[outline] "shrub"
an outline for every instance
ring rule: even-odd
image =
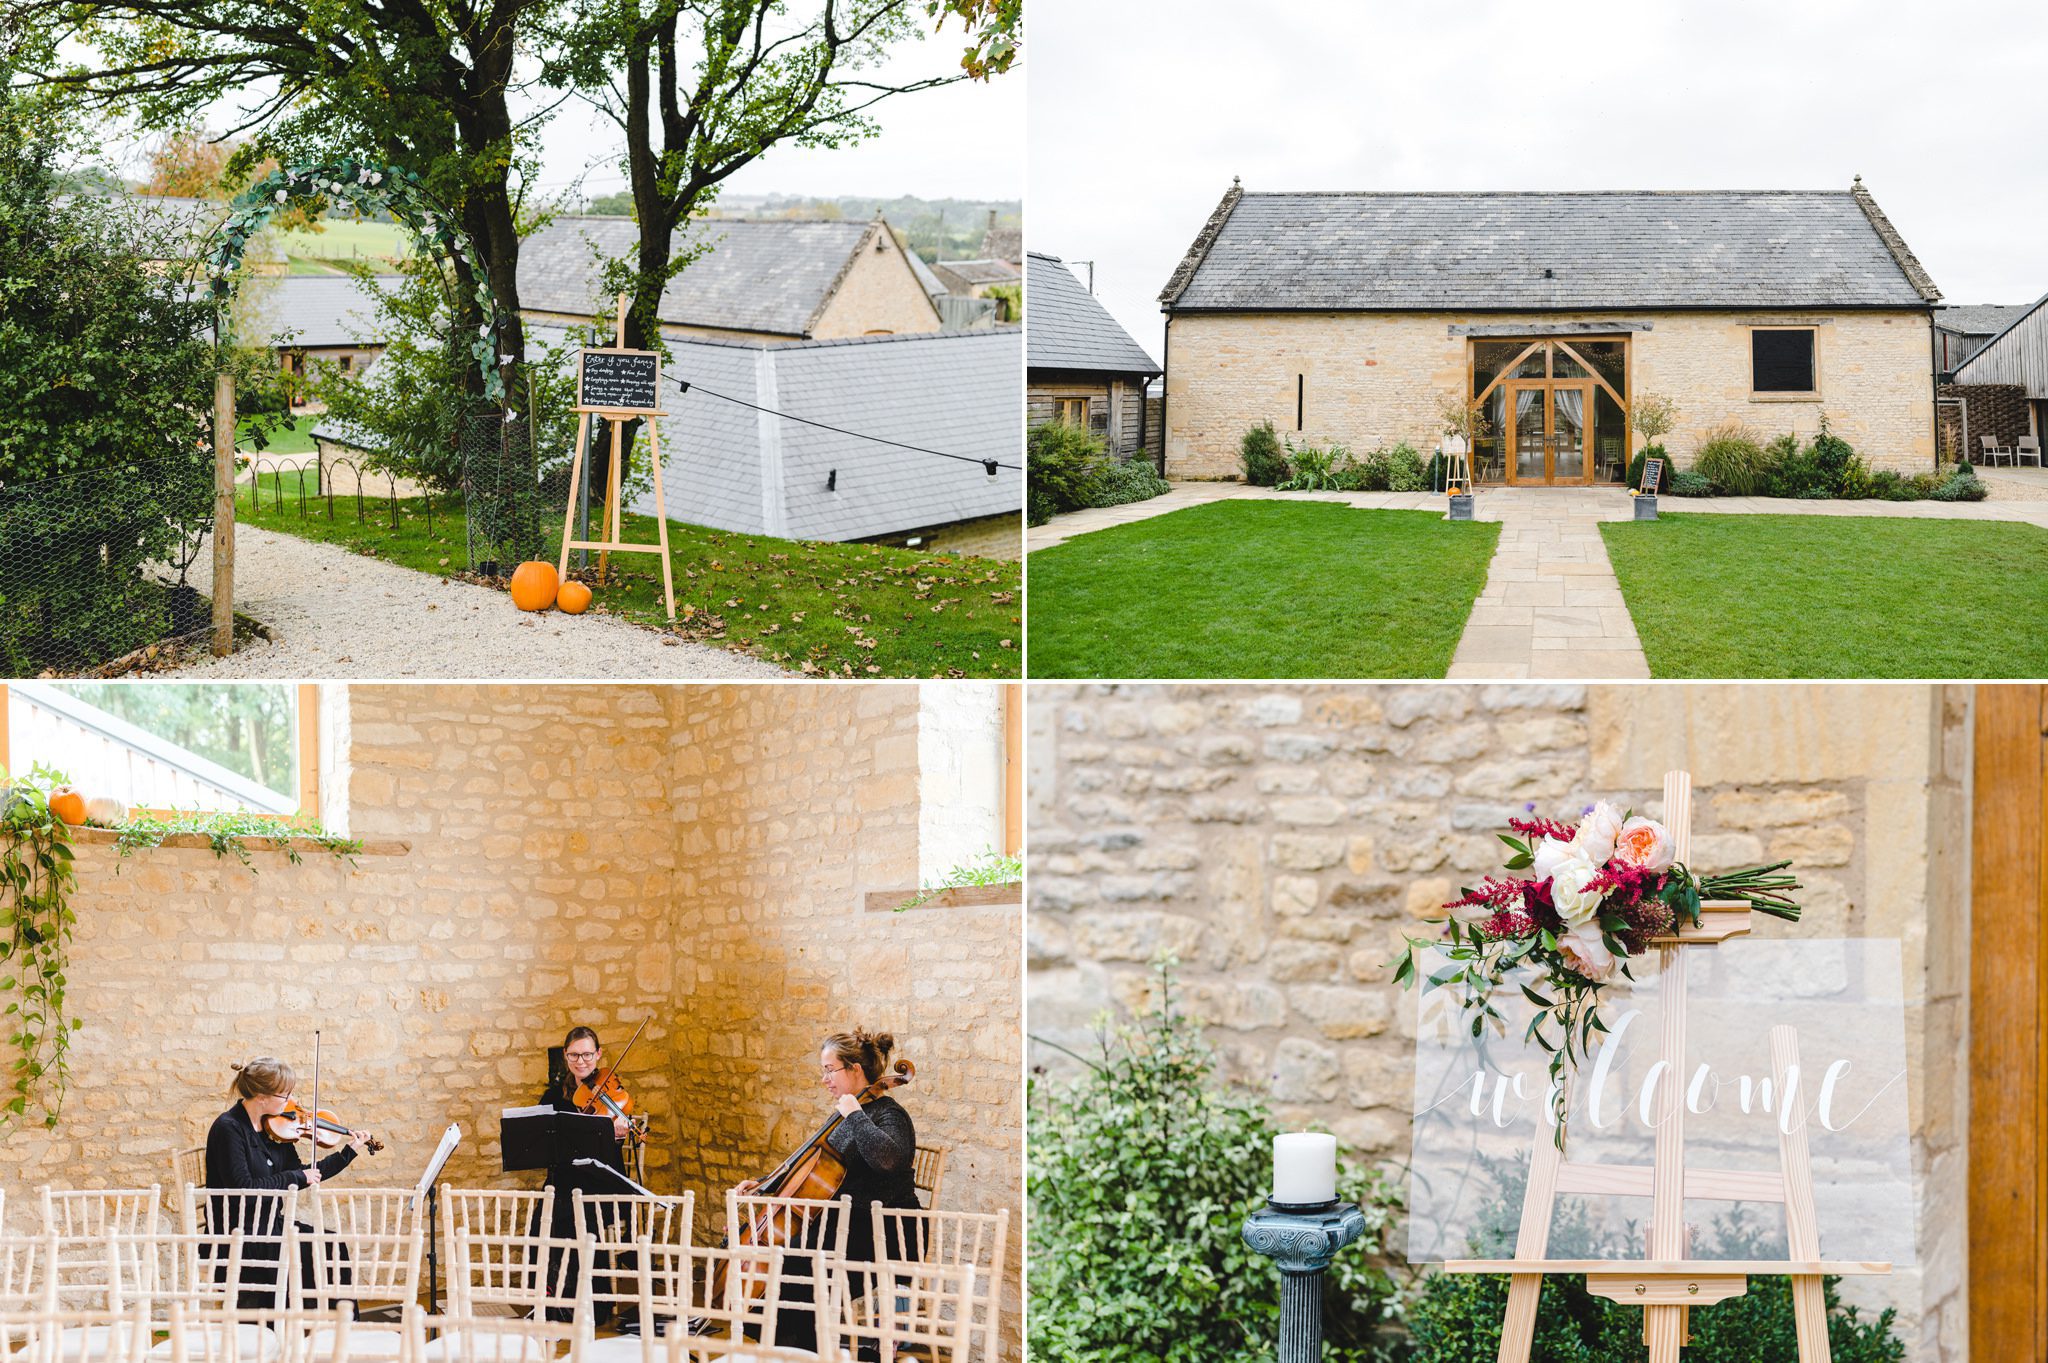
[[[1058,511],[1052,500],[1048,495],[1034,487],[1027,491],[1027,525],[1036,526],[1046,524]]]
[[[1739,496],[1752,496],[1764,492],[1769,482],[1773,464],[1756,433],[1739,423],[1730,421],[1710,431],[1695,451],[1691,467],[1727,494]]]
[[[1416,492],[1428,490],[1429,480],[1424,462],[1418,451],[1404,441],[1388,452],[1388,490],[1396,492]]]
[[[1671,474],[1667,481],[1670,494],[1679,497],[1707,497],[1714,494],[1714,487],[1709,479],[1695,471],[1685,470]]]
[[[1327,450],[1311,445],[1296,448],[1289,439],[1285,444],[1285,458],[1289,476],[1275,485],[1281,490],[1328,490],[1333,487],[1332,471],[1341,447],[1334,446]]]
[[[1076,510],[1092,505],[1098,482],[1107,469],[1104,441],[1080,428],[1057,422],[1043,424],[1030,432],[1027,458],[1030,486],[1045,497],[1055,514]]]
[[[1931,495],[1936,500],[1948,502],[1968,501],[1972,502],[1985,500],[1989,491],[1970,465],[1963,464],[1954,466],[1953,470],[1941,480]]]
[[[1427,490],[1434,492],[1443,492],[1447,490],[1449,462],[1439,450],[1431,454],[1427,466],[1425,477]]]
[[[1287,477],[1287,464],[1281,450],[1281,443],[1272,422],[1268,420],[1247,430],[1241,440],[1240,452],[1246,483],[1258,486],[1275,486]]]
[[[1146,500],[1170,491],[1170,484],[1158,474],[1148,458],[1142,454],[1126,460],[1113,460],[1105,468],[1096,483],[1090,506],[1114,506]]]
[[[1274,1355],[1277,1340],[1279,1287],[1271,1262],[1242,1243],[1242,1218],[1264,1203],[1275,1123],[1257,1098],[1227,1091],[1214,1077],[1214,1058],[1196,1025],[1176,1010],[1171,961],[1160,961],[1152,1011],[1106,1036],[1081,1079],[1052,1088],[1035,1079],[1029,1120],[1030,1354],[1037,1359],[1175,1363],[1249,1362]],[[1339,1196],[1362,1203],[1369,1221],[1366,1239],[1338,1256],[1323,1281],[1327,1357],[1338,1363],[1384,1363],[1401,1355],[1403,1341],[1393,1323],[1397,1287],[1379,1261],[1399,1206],[1399,1194],[1381,1174],[1346,1162],[1339,1179]]]
[[[1817,464],[1829,478],[1831,488],[1838,490],[1849,469],[1858,461],[1852,446],[1845,440],[1832,433],[1827,416],[1824,412],[1820,418],[1819,431],[1807,448]]]
[[[1642,447],[1632,458],[1627,475],[1626,485],[1631,488],[1637,488],[1641,486],[1648,459],[1655,458],[1663,460],[1662,471],[1656,491],[1662,493],[1671,490],[1674,473],[1671,462],[1663,446],[1652,443]]]
[[[1359,461],[1360,491],[1389,491],[1391,471],[1389,451],[1382,446],[1369,452]]]

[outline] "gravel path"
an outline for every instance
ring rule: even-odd
[[[237,526],[237,611],[269,625],[276,638],[199,666],[179,669],[178,677],[553,679],[787,678],[790,673],[756,657],[681,640],[604,615],[519,612],[503,592],[433,576],[339,548],[247,526]],[[193,584],[210,594],[210,542],[192,569]]]

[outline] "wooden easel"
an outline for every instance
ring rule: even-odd
[[[1686,1041],[1686,962],[1688,949],[1708,947],[1750,931],[1751,909],[1741,901],[1704,903],[1700,925],[1680,924],[1675,934],[1655,940],[1662,968],[1662,1058],[1670,1065],[1669,1099],[1656,1132],[1653,1166],[1568,1162],[1551,1130],[1538,1123],[1513,1259],[1446,1261],[1446,1272],[1511,1274],[1497,1363],[1528,1363],[1543,1276],[1585,1274],[1591,1294],[1642,1307],[1650,1363],[1679,1363],[1681,1346],[1689,1342],[1689,1309],[1746,1294],[1750,1274],[1790,1275],[1800,1363],[1829,1363],[1823,1280],[1824,1275],[1888,1274],[1889,1262],[1821,1262],[1806,1131],[1802,1124],[1780,1138],[1781,1169],[1776,1173],[1685,1167],[1683,1133]],[[1643,1261],[1547,1260],[1548,1232],[1559,1193],[1651,1197],[1650,1257]],[[1690,1236],[1682,1215],[1685,1199],[1778,1202],[1785,1207],[1789,1258],[1782,1261],[1689,1260]],[[1676,860],[1690,865],[1690,774],[1680,771],[1665,774],[1665,824],[1673,836]],[[1774,1091],[1783,1095],[1788,1071],[1798,1063],[1796,1029],[1781,1024],[1770,1031]]]
[[[582,362],[579,358],[578,403],[579,422],[557,575],[565,581],[571,549],[594,549],[599,551],[598,581],[603,586],[608,570],[608,556],[611,551],[657,553],[660,557],[667,618],[672,624],[676,617],[663,487],[663,470],[655,418],[664,414],[658,403],[659,362],[656,358],[656,401],[650,406],[584,406]],[[622,540],[621,487],[623,428],[628,421],[645,417],[646,444],[651,456],[658,545],[631,543]],[[581,489],[592,416],[600,417],[610,423],[610,450],[603,540],[572,540],[576,508]],[[617,297],[616,346],[585,353],[640,356],[654,353],[627,350],[624,343],[624,320],[628,298],[623,292]]]

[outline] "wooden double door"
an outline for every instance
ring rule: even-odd
[[[1507,480],[1514,485],[1563,486],[1589,485],[1594,479],[1588,427],[1595,409],[1595,383],[1590,380],[1506,380],[1504,444],[1507,452]]]

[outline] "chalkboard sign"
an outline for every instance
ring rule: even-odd
[[[1648,458],[1645,462],[1640,491],[1652,494],[1656,493],[1661,484],[1664,462],[1663,458]]]
[[[659,385],[659,358],[654,352],[614,350],[584,350],[581,354],[578,387],[578,408],[610,412],[657,412],[661,411]]]

